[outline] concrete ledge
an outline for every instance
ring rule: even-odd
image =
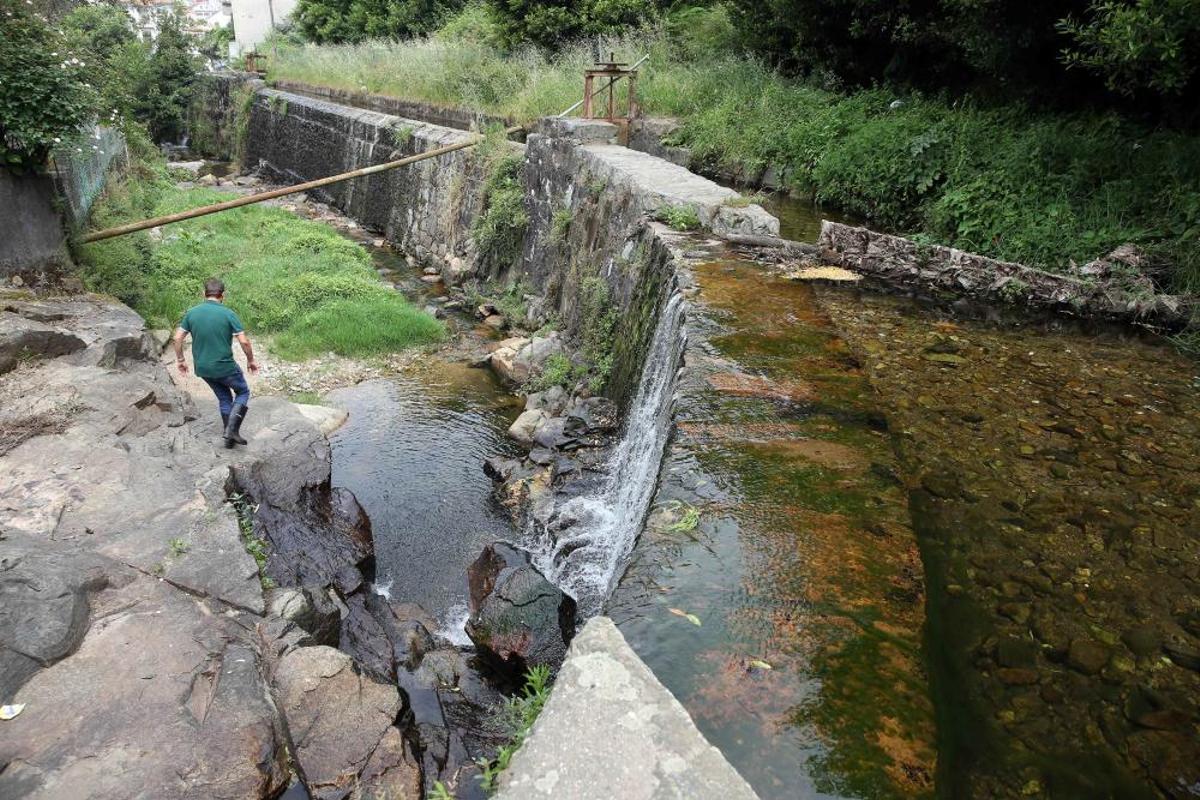
[[[685,710],[631,649],[610,619],[600,616],[590,620],[572,644],[551,695],[532,732],[502,778],[496,800],[534,800],[542,798],[561,800],[660,800],[686,798],[732,800],[758,800],[750,786],[696,728]]]

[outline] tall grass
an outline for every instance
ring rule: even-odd
[[[365,250],[324,225],[298,218],[282,210],[257,204],[165,227],[159,242],[142,233],[81,246],[78,252],[85,282],[92,290],[112,294],[138,310],[152,327],[174,328],[187,308],[200,301],[203,280],[215,276],[225,280],[228,305],[237,312],[251,333],[272,334],[272,352],[287,360],[299,360],[328,351],[351,357],[379,354],[439,340],[445,335],[442,324],[378,281]],[[93,224],[100,228],[154,215],[166,214],[227,199],[229,195],[206,189],[180,190],[169,183],[160,168],[143,166],[108,190],[93,213]]]
[[[783,169],[791,188],[827,205],[868,219],[873,225],[994,256],[1054,269],[1095,258],[1128,241],[1146,248],[1164,267],[1163,283],[1175,290],[1200,291],[1200,137],[1191,132],[1150,129],[1113,114],[1046,114],[1022,106],[982,107],[967,99],[944,99],[876,89],[841,95],[782,77],[753,58],[738,54],[724,39],[719,18],[694,16],[688,25],[676,24],[601,44],[626,62],[651,54],[638,88],[646,114],[677,117],[681,124],[672,142],[689,147],[700,165],[752,175],[769,166]],[[492,44],[477,18],[451,21],[446,34],[405,42],[370,42],[357,45],[284,47],[272,64],[270,77],[403,97],[509,116],[521,121],[560,112],[582,96],[582,71],[591,60],[590,48],[579,44],[551,55],[531,48],[507,53]]]

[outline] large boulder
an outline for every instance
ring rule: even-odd
[[[331,647],[296,647],[281,658],[274,671],[274,693],[277,706],[286,719],[293,758],[304,783],[314,800],[341,800],[348,797],[388,797],[397,800],[420,800],[420,769],[394,724],[403,706],[396,686],[373,682],[356,671],[351,657]]]
[[[533,337],[531,341],[519,350],[515,358],[514,365],[517,370],[525,375],[525,379],[540,375],[547,360],[552,356],[565,354],[565,349],[557,334],[557,332],[547,337]]]
[[[51,358],[76,352],[85,348],[87,344],[74,333],[7,311],[0,311],[0,375],[10,371],[23,361],[41,358]]]
[[[523,364],[518,361],[518,354],[529,342],[527,338],[513,337],[499,342],[496,348],[492,351],[489,364],[498,377],[514,385],[521,385],[530,377],[527,364]]]
[[[340,610],[330,597],[328,591],[323,589],[302,587],[274,590],[267,610],[268,616],[277,617],[301,629],[305,633],[300,639],[301,646],[318,645],[336,646],[340,638],[341,620]]]
[[[574,632],[576,608],[575,601],[552,584],[531,564],[515,558],[491,545],[487,548],[470,568],[473,610],[466,625],[466,631],[483,659],[500,672],[516,682],[531,667],[544,664],[554,669],[561,663]]]

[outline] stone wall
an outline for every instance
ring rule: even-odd
[[[703,227],[719,235],[778,236],[778,221],[757,206],[735,207],[739,195],[664,159],[614,144],[618,128],[605,122],[547,118],[528,136],[524,175],[529,222],[520,267],[520,280],[537,288],[544,301],[543,314],[562,320],[569,334],[575,334],[587,323],[589,282],[602,281],[612,303],[620,315],[609,394],[622,405],[635,389],[644,353],[653,331],[659,306],[674,282],[674,265],[670,252],[648,221],[668,206],[691,206]]]
[[[506,128],[517,124],[512,118],[487,114],[468,108],[449,107],[367,92],[317,86],[295,81],[273,80],[272,87],[280,90],[327,100],[344,105],[365,109],[404,118],[421,120],[429,123],[462,130],[481,130],[489,125],[501,125]]]
[[[609,394],[621,404],[632,394],[661,301],[672,285],[674,264],[648,221],[667,206],[691,206],[705,229],[723,236],[777,237],[779,222],[757,206],[743,206],[737,194],[666,160],[616,145],[616,127],[607,123],[554,118],[541,122],[526,144],[507,143],[513,155],[523,155],[524,208],[529,219],[518,258],[509,264],[479,255],[471,231],[485,210],[483,188],[496,157],[469,148],[403,168],[326,187],[313,193],[427,265],[438,266],[447,282],[456,283],[468,276],[522,287],[529,302],[529,318],[520,322],[533,330],[550,319],[559,322],[568,338],[578,338],[595,308],[585,300],[601,294],[620,317]],[[296,183],[385,162],[466,140],[470,132],[259,86],[250,106],[243,168],[260,170],[280,183]]]
[[[56,206],[53,182],[48,175],[16,175],[0,167],[0,276],[7,283],[15,278],[21,283],[30,283],[49,265],[62,266],[70,262],[65,247],[65,232],[61,216]]]
[[[0,277],[9,282],[16,276],[21,284],[34,285],[53,279],[72,263],[66,247],[67,232],[85,225],[92,205],[105,186],[110,169],[125,158],[124,137],[116,130],[96,125],[79,147],[63,147],[53,153],[46,173],[18,175],[0,167]]]
[[[959,295],[1066,311],[1084,316],[1154,323],[1170,328],[1186,327],[1200,311],[1195,297],[1160,294],[1142,271],[1144,258],[1130,245],[1076,269],[1075,274],[1052,273],[1015,263],[1001,261],[943,246],[918,243],[909,239],[825,220],[816,247],[821,260],[872,275],[896,284],[947,290]]]
[[[280,183],[296,183],[397,159],[462,141],[475,134],[265,88],[257,89],[251,110],[244,168],[259,169]],[[336,207],[366,227],[382,232],[387,239],[426,263],[471,265],[476,257],[470,230],[482,207],[482,184],[486,177],[485,163],[474,153],[466,149],[395,170],[332,185],[313,192],[313,196]]]
[[[239,120],[253,92],[265,84],[254,75],[240,72],[205,73],[197,82],[188,116],[189,148],[198,154],[219,160],[236,161],[241,160],[246,130]]]
[[[754,790],[696,728],[686,711],[638,657],[609,618],[594,617],[574,640],[553,691],[526,741],[503,774],[497,800],[534,800],[541,798],[718,798],[725,800],[758,800]]]

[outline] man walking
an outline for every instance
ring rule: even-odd
[[[192,353],[196,375],[204,380],[216,395],[223,424],[223,436],[226,448],[231,448],[235,444],[246,444],[239,431],[247,411],[250,391],[243,373],[233,358],[231,341],[236,338],[247,358],[247,365],[251,373],[257,373],[258,368],[250,341],[238,316],[231,310],[223,305],[224,283],[213,277],[204,283],[204,302],[192,307],[185,313],[173,340],[178,369],[183,374],[188,374],[188,366],[183,354],[183,342],[187,335],[192,335]]]

